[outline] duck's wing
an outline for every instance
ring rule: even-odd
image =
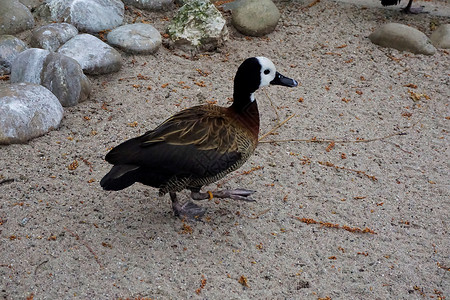
[[[236,129],[231,118],[225,112],[224,108],[209,105],[198,106],[183,110],[165,121],[154,130],[147,132],[142,138],[142,147],[148,147],[163,142],[172,145],[194,145],[200,150],[214,150],[220,153],[236,151],[238,147],[236,136]]]
[[[126,141],[109,152],[106,157],[107,161],[113,164],[130,165],[143,167],[172,176],[189,176],[200,177],[216,175],[228,169],[241,159],[243,154],[238,150],[243,138],[231,119],[225,112],[223,108],[208,106],[197,106],[180,112],[165,121],[155,129],[139,137]]]

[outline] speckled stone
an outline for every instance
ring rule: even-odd
[[[433,44],[436,48],[446,49],[450,49],[450,24],[445,24],[441,25],[434,31],[430,37],[430,39]]]
[[[25,43],[21,40],[11,35],[4,35],[0,37],[0,76],[11,73],[11,67],[12,63],[17,55],[28,48]]]
[[[90,81],[84,74],[78,62],[71,58],[61,54],[42,49],[32,48],[19,54],[14,62],[11,72],[11,83],[25,82],[38,84],[42,85],[51,91],[59,100],[63,106],[73,106],[87,99],[91,89]]]
[[[31,139],[42,135],[58,127],[63,117],[63,108],[55,95],[43,86],[29,83],[21,83],[1,86],[0,87],[0,144],[23,143]]]
[[[108,43],[111,45],[116,46],[127,52],[134,53],[143,53],[147,54],[156,52],[160,47],[162,42],[161,35],[152,25],[148,24],[138,23],[121,26],[111,31],[107,36]]]
[[[393,48],[402,51],[406,51],[417,54],[433,55],[436,51],[435,47],[431,43],[431,42],[425,34],[416,29],[406,25],[395,23],[389,23],[383,25],[368,36],[371,42],[377,45],[384,47]]]
[[[110,46],[99,39],[89,34],[81,34],[76,36],[59,48],[58,52],[74,59],[80,64],[85,73],[90,74],[105,74],[115,72],[121,69],[122,61],[120,53]]]
[[[78,30],[73,25],[66,23],[54,23],[42,26],[33,30],[31,39],[30,43],[32,47],[42,48],[51,51],[55,51],[63,44],[78,34]]]
[[[118,0],[48,0],[46,4],[50,11],[51,20],[58,22],[64,21],[73,25],[79,30],[83,32],[98,32],[104,30],[110,30],[122,24],[124,16],[124,5],[122,1]]]
[[[262,36],[270,33],[274,31],[281,16],[279,10],[271,0],[243,0],[238,3],[232,11],[232,24],[238,31],[246,35],[253,36]]]
[[[170,23],[167,30],[171,41],[171,45],[187,51],[198,50],[213,50],[223,45],[228,38],[228,31],[226,25],[226,21],[216,7],[207,0],[189,0],[180,8]]]
[[[0,35],[7,34],[15,34],[23,31],[33,27],[34,25],[34,19],[29,9],[24,5],[17,0],[1,0],[0,5]]]

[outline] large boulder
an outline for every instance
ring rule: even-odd
[[[29,9],[24,5],[17,0],[1,0],[0,5],[0,35],[7,34],[14,34],[28,29],[34,27],[34,19]]]
[[[81,34],[76,36],[67,42],[61,47],[59,48],[58,52],[74,59],[80,64],[85,73],[94,75],[111,73],[117,71],[121,68],[122,60],[120,53],[110,46],[99,39],[89,34]]]
[[[120,48],[124,51],[131,53],[143,53],[147,54],[156,52],[160,47],[162,42],[161,35],[158,30],[149,24],[139,23],[129,24],[121,26],[113,30],[107,35],[107,39],[109,44]]]
[[[21,40],[13,36],[9,35],[0,36],[0,76],[7,74],[10,74],[11,70],[11,65],[17,55],[28,48],[25,43]]]
[[[78,30],[73,25],[66,23],[54,23],[42,26],[33,30],[30,44],[33,47],[40,48],[55,52],[60,46],[78,34]]]
[[[228,31],[226,25],[226,21],[216,7],[207,0],[186,0],[184,5],[178,11],[171,21],[167,31],[171,40],[171,44],[186,51],[213,50],[223,45],[228,38]]]
[[[450,49],[450,24],[444,24],[440,26],[431,34],[430,39],[433,44],[436,48],[446,49]]]
[[[417,54],[433,55],[436,51],[435,47],[431,43],[425,34],[416,29],[406,25],[395,23],[389,23],[383,25],[368,36],[371,42],[377,45],[384,47],[393,48],[402,51],[406,51]]]
[[[42,85],[51,91],[59,100],[63,106],[73,106],[88,98],[91,89],[89,80],[84,74],[78,62],[71,58],[61,54],[35,48],[21,52],[16,58],[13,64],[11,72],[11,82],[16,83],[25,82],[38,84]]]
[[[63,117],[63,108],[57,98],[48,90],[44,87],[39,85],[27,83],[15,84],[0,86],[0,144],[23,143],[31,139],[42,135],[58,127]]]
[[[124,16],[124,5],[122,1],[118,0],[48,0],[46,5],[50,11],[51,20],[58,22],[65,22],[70,23],[75,26],[78,30],[85,32],[98,32],[104,30],[110,30],[122,24]]]
[[[232,11],[232,23],[235,28],[244,35],[255,36],[262,36],[274,31],[281,15],[278,9],[271,0],[242,0]]]

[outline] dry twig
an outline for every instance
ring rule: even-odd
[[[69,228],[64,227],[64,230],[68,232],[78,240],[82,241],[81,242],[89,251],[94,257],[96,261],[99,265],[102,270],[103,268],[103,266],[100,261],[97,255],[92,249],[87,242],[80,238],[81,237],[77,234],[68,229]]]

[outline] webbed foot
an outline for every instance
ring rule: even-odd
[[[186,218],[188,220],[199,220],[206,212],[206,208],[204,208],[193,203],[193,202],[189,201],[183,204],[180,203],[177,198],[175,193],[170,193],[171,198],[172,202],[172,208],[175,216],[182,218]]]
[[[255,200],[250,197],[249,196],[256,192],[256,191],[244,189],[235,189],[233,190],[225,190],[210,192],[204,192],[206,193],[198,192],[193,192],[192,191],[191,196],[193,200],[202,200],[214,198],[214,197],[219,198],[229,198],[231,199],[245,201],[250,202],[254,202]]]

